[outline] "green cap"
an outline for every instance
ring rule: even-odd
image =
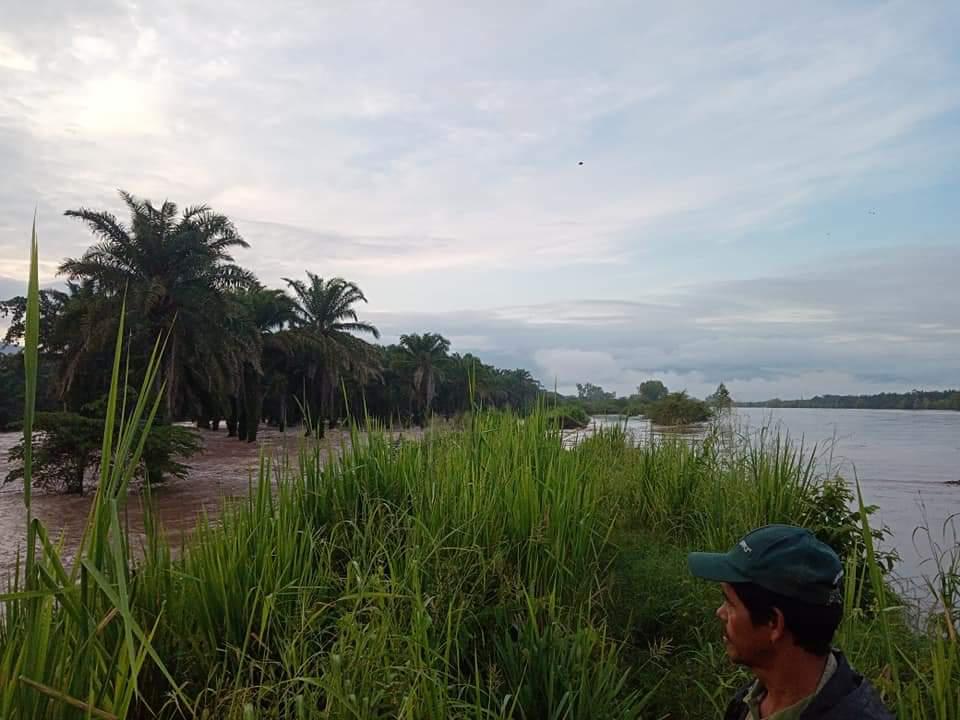
[[[831,547],[820,541],[808,530],[790,525],[769,525],[750,532],[726,553],[689,553],[688,562],[691,573],[697,577],[717,582],[740,583],[753,583],[775,593],[794,599],[816,605],[829,605],[841,602],[840,582],[843,576],[843,564]]]

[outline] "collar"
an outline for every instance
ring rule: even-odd
[[[770,718],[776,718],[782,713],[788,713],[800,706],[805,707],[817,698],[836,673],[840,664],[834,652],[830,652],[823,671],[814,692],[800,700],[796,703],[773,714]],[[751,718],[760,719],[759,705],[766,694],[766,688],[761,685],[759,680],[754,680],[742,701],[748,706]]]

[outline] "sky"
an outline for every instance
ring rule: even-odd
[[[121,212],[118,187],[158,202],[205,203],[231,217],[251,247],[236,256],[270,286],[307,271],[354,280],[370,299],[361,316],[379,325],[388,343],[406,332],[443,332],[458,352],[473,352],[498,366],[527,368],[547,386],[569,392],[587,380],[626,395],[650,376],[702,397],[722,382],[741,400],[960,387],[960,4],[953,2],[590,2],[456,3],[185,1],[144,4],[108,0],[5,2],[0,29],[0,297],[23,291],[32,216],[37,209],[42,281],[53,285],[61,259],[80,255],[92,240],[81,224],[61,214],[78,206]]]

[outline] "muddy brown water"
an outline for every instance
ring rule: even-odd
[[[261,428],[257,443],[246,443],[227,437],[225,432],[199,431],[203,446],[203,451],[185,462],[190,468],[186,478],[171,480],[153,488],[151,493],[154,513],[172,547],[178,547],[184,535],[195,529],[200,513],[218,516],[226,500],[247,496],[250,481],[257,476],[261,447],[272,457],[288,456],[294,463],[299,448],[304,441],[302,432],[294,428],[283,434],[272,428]],[[52,539],[63,537],[65,559],[71,560],[83,533],[93,496],[93,490],[82,496],[55,494],[34,488],[31,504],[34,516],[42,522]],[[0,591],[6,590],[6,580],[15,569],[18,551],[22,554],[26,535],[22,483],[0,485]],[[142,505],[136,493],[132,493],[124,515],[135,540],[143,531]],[[349,447],[350,439],[346,431],[333,430],[320,443],[325,457]],[[0,433],[0,480],[6,477],[9,468],[7,453],[22,437],[15,433]],[[409,430],[392,434],[396,437],[415,438],[419,431]]]

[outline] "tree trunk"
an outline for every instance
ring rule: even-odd
[[[228,433],[228,437],[233,437],[237,434],[238,418],[237,401],[236,396],[231,395],[229,399],[230,407],[229,415],[226,420],[226,424]]]
[[[260,378],[258,374],[253,368],[244,367],[244,399],[246,426],[245,437],[248,442],[255,442],[261,417],[262,403],[263,398],[260,386]]]
[[[328,410],[327,415],[329,430],[337,427],[340,416],[338,410],[338,398],[339,386],[338,388],[339,380],[338,373],[334,372],[329,372],[327,392],[328,392],[327,403]]]
[[[84,456],[76,460],[73,473],[68,478],[65,490],[67,494],[82,494],[84,477],[87,465],[87,460]]]
[[[314,424],[318,439],[323,439],[325,435],[325,421],[327,413],[327,390],[328,376],[325,368],[320,368],[319,373],[319,382],[316,387],[315,391],[316,395],[316,414],[311,419]]]
[[[429,415],[431,405],[435,391],[435,377],[432,368],[428,368],[426,371],[425,383],[426,389],[425,393],[424,414],[425,417]]]
[[[242,441],[246,440],[247,434],[246,404],[244,400],[245,389],[242,385],[237,400],[238,415],[237,424],[237,436],[238,440]]]

